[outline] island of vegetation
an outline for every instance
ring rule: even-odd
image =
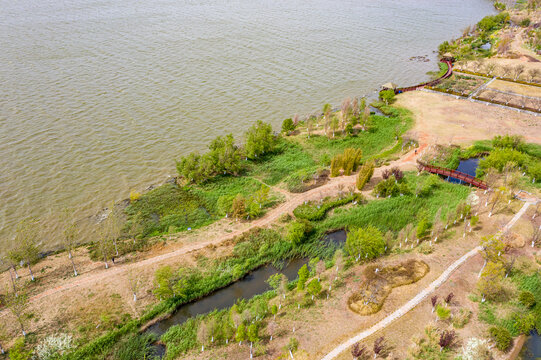
[[[204,153],[193,152],[176,160],[177,175],[163,184],[142,193],[132,189],[128,199],[111,205],[97,223],[92,243],[80,244],[80,227],[67,208],[61,220],[64,250],[45,254],[40,246],[41,226],[39,219],[23,219],[17,228],[15,246],[5,254],[0,293],[0,359],[210,359],[406,359],[463,360],[516,359],[527,336],[541,330],[541,218],[540,213],[541,155],[541,127],[536,117],[541,110],[541,12],[538,0],[494,3],[499,12],[466,29],[459,39],[442,43],[439,55],[454,62],[443,63],[434,78],[453,72],[451,76],[411,92],[385,88],[376,99],[346,98],[337,109],[326,103],[318,115],[285,119],[278,133],[266,122],[257,121],[239,138],[229,134],[215,138]],[[426,171],[435,167],[467,173],[487,186],[482,189]]]

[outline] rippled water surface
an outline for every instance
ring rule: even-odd
[[[310,113],[326,102],[338,103],[343,97],[370,93],[388,80],[404,85],[426,80],[426,72],[437,68],[433,51],[441,41],[460,35],[460,29],[493,12],[490,0],[287,0],[208,0],[204,1],[166,0],[143,1],[137,0],[0,0],[0,240],[4,244],[19,217],[29,215],[41,216],[54,228],[56,211],[65,206],[75,206],[80,217],[94,213],[110,201],[127,197],[131,188],[142,189],[174,172],[174,159],[193,150],[202,150],[209,139],[226,132],[240,133],[255,119],[270,121],[277,127],[282,119],[296,113]],[[411,56],[428,55],[430,62],[408,61]]]

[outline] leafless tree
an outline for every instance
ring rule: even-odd
[[[540,70],[536,68],[532,69],[531,68],[528,72],[528,78],[530,81],[531,82],[536,82],[536,80],[539,76],[540,74]]]
[[[513,69],[510,65],[503,65],[501,68],[502,77],[505,77],[510,74]]]
[[[73,258],[73,250],[75,249],[76,243],[79,231],[76,221],[72,218],[72,212],[68,209],[64,209],[62,216],[63,236],[62,240],[64,247],[68,254],[68,257],[71,262],[74,274],[76,277],[78,274]]]
[[[515,82],[525,70],[525,66],[521,64],[514,66],[513,71],[514,78]]]
[[[492,75],[492,74],[496,68],[496,64],[493,62],[486,62],[485,65],[485,71],[486,71],[488,75]]]
[[[137,300],[137,293],[141,285],[141,280],[139,276],[132,270],[128,270],[127,275],[127,279],[130,290],[133,296],[133,301],[136,302]]]
[[[312,117],[311,116],[307,118],[306,121],[307,132],[308,138],[310,138],[312,130],[313,130],[313,123],[314,121]]]

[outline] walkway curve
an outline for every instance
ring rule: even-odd
[[[453,263],[435,280],[428,286],[405,304],[376,324],[344,342],[336,347],[320,360],[332,360],[340,354],[345,351],[356,343],[381,330],[413,309],[424,299],[444,283],[457,268],[469,259],[474,256],[482,249],[480,245],[471,250]],[[525,212],[532,203],[526,202],[520,210],[506,225],[503,229],[503,233],[510,229]]]

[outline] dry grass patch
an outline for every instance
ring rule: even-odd
[[[351,310],[361,315],[369,315],[378,312],[391,292],[393,288],[417,282],[427,274],[430,268],[425,262],[413,259],[397,264],[385,266],[381,270],[375,265],[367,266],[363,273],[364,280],[359,291],[353,294],[348,300],[348,305]]]

